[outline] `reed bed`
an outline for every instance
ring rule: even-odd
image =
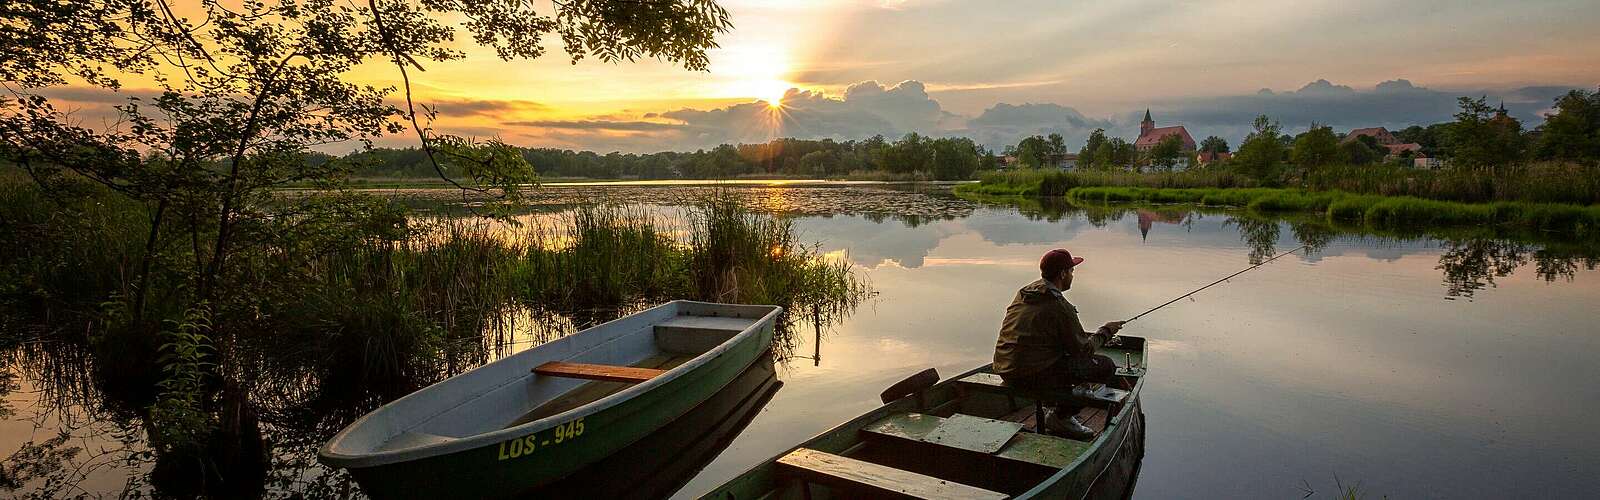
[[[1359,221],[1374,227],[1480,225],[1508,226],[1531,230],[1568,233],[1582,238],[1600,236],[1600,205],[1584,206],[1565,204],[1519,202],[1465,203],[1414,198],[1352,194],[1339,191],[1321,192],[1292,189],[1257,188],[1247,189],[1164,189],[1105,187],[1084,187],[1069,192],[1067,199],[1077,203],[1178,203],[1245,208],[1257,212],[1320,212],[1331,221]]]
[[[986,195],[1064,196],[1074,188],[1094,186],[1111,187],[1172,188],[1247,188],[1257,185],[1246,177],[1225,169],[1197,169],[1175,172],[1140,173],[1121,171],[1102,171],[1088,170],[1069,172],[1052,169],[1020,169],[1016,170],[985,172],[979,175],[979,183],[957,186],[957,192]]]
[[[552,216],[534,216],[525,223],[470,218],[410,219],[377,199],[370,208],[356,211],[341,230],[307,227],[235,254],[219,297],[208,307],[216,314],[217,338],[230,338],[245,354],[304,361],[297,369],[338,371],[360,379],[426,378],[482,363],[496,346],[523,341],[547,322],[562,332],[677,298],[783,305],[786,323],[829,324],[871,294],[870,285],[846,263],[802,242],[790,220],[752,212],[726,196],[713,196],[688,209],[682,218],[668,218],[636,206],[590,205]],[[188,241],[164,243],[153,262],[145,321],[135,326],[128,318],[153,208],[86,185],[84,193],[45,194],[25,180],[7,178],[0,195],[0,285],[0,306],[15,324],[30,323],[79,336],[108,350],[149,354],[159,350],[158,331],[169,321],[182,321],[196,299],[187,285],[186,271],[196,260]],[[140,355],[135,364],[149,365],[155,356]]]
[[[1587,205],[1600,204],[1600,166],[1565,162],[1534,162],[1489,169],[1458,169],[1422,170],[1390,165],[1333,165],[1307,169],[1285,169],[1284,177],[1271,179],[1271,186],[1292,186],[1311,191],[1340,191],[1346,193],[1477,203],[1509,201]],[[1113,187],[1175,189],[1228,189],[1268,187],[1225,166],[1211,166],[1176,172],[1141,173],[1122,171],[1084,171],[1066,172],[1050,169],[1029,169],[982,173],[977,184],[957,186],[956,192],[985,195],[1061,196],[1078,187]]]

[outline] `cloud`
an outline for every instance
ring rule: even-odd
[[[1073,108],[1052,103],[1014,105],[1005,103],[1000,103],[986,109],[983,113],[967,122],[967,128],[954,133],[970,137],[991,149],[998,151],[1019,141],[1021,137],[1058,133],[1068,140],[1069,147],[1077,148],[1095,128],[1113,129],[1114,125],[1109,119],[1089,118]]]
[[[530,121],[519,121],[503,122],[502,124],[508,126],[550,128],[555,129],[578,130],[652,131],[682,130],[688,127],[680,124],[644,121],[579,120],[534,120]]]
[[[523,100],[489,100],[467,99],[423,99],[418,102],[433,108],[442,115],[463,116],[488,116],[493,117],[514,114],[547,111],[550,107],[536,102]],[[403,95],[396,100],[391,99],[391,103],[397,106],[404,107]]]
[[[849,86],[842,96],[834,97],[819,91],[789,89],[782,99],[782,107],[773,107],[762,100],[709,109],[684,108],[670,111],[646,113],[638,120],[593,118],[565,121],[546,120],[502,122],[506,126],[535,128],[523,134],[539,145],[558,142],[564,144],[591,142],[624,151],[645,152],[706,148],[726,143],[758,143],[781,137],[816,139],[856,140],[880,134],[892,138],[914,131],[934,135],[960,125],[961,118],[943,110],[938,102],[930,98],[922,82],[906,81],[887,87],[875,81],[863,81]]]

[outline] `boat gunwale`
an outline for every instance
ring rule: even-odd
[[[579,331],[561,338],[570,338],[587,332],[600,330],[636,315],[648,313],[657,309],[694,304],[711,306],[770,307],[769,311],[737,334],[713,348],[649,380],[566,411],[514,426],[441,442],[391,450],[350,453],[333,452],[334,446],[371,419],[401,402],[414,397],[420,398],[441,381],[385,404],[348,425],[319,448],[318,454],[323,463],[344,468],[366,468],[437,457],[474,449],[515,437],[544,431],[572,420],[589,416],[615,407],[640,394],[666,384],[683,375],[710,363],[715,358],[756,336],[768,325],[774,323],[783,310],[782,306],[720,303],[684,300],[674,300]],[[455,408],[521,380],[527,380],[526,376],[509,378],[501,383],[488,387],[450,409],[417,421],[387,439],[394,437]],[[514,354],[455,375],[459,376],[514,358]],[[578,353],[588,352],[615,340],[611,339]]]

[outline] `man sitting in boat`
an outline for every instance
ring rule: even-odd
[[[1055,249],[1046,253],[1040,260],[1041,278],[1021,288],[1007,308],[995,348],[993,371],[1009,383],[1022,387],[1038,389],[1070,389],[1074,384],[1086,382],[1108,383],[1117,369],[1114,361],[1105,356],[1095,354],[1097,348],[1119,331],[1124,322],[1116,321],[1107,323],[1092,334],[1086,332],[1079,319],[1076,307],[1065,299],[1063,292],[1070,289],[1073,278],[1073,269],[1085,259],[1073,256],[1066,249]],[[1090,439],[1095,433],[1076,419],[1075,415],[1081,408],[1068,404],[1061,404],[1054,408],[1047,408],[1040,417],[1043,431],[1075,439]]]

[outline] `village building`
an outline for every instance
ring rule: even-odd
[[[1404,155],[1409,152],[1411,157],[1415,158],[1423,155],[1421,145],[1416,143],[1404,143],[1384,127],[1354,128],[1340,143],[1347,143],[1357,140],[1363,136],[1372,137],[1376,142],[1387,150],[1384,160],[1391,161]]]
[[[1216,152],[1202,151],[1195,154],[1193,165],[1204,165],[1216,162],[1228,160],[1232,158],[1231,152]]]
[[[1066,153],[1064,154],[1051,154],[1047,159],[1047,165],[1053,166],[1062,170],[1072,171],[1076,169],[1079,156],[1074,153]]]
[[[1146,114],[1141,124],[1141,132],[1134,144],[1138,151],[1146,152],[1154,148],[1166,137],[1175,135],[1181,138],[1183,145],[1183,151],[1190,152],[1197,150],[1197,144],[1183,125],[1164,127],[1156,127],[1148,108]]]
[[[1400,140],[1384,127],[1371,127],[1369,128],[1357,128],[1348,133],[1341,143],[1346,143],[1354,141],[1363,136],[1373,137],[1378,144],[1387,146],[1401,144]]]

